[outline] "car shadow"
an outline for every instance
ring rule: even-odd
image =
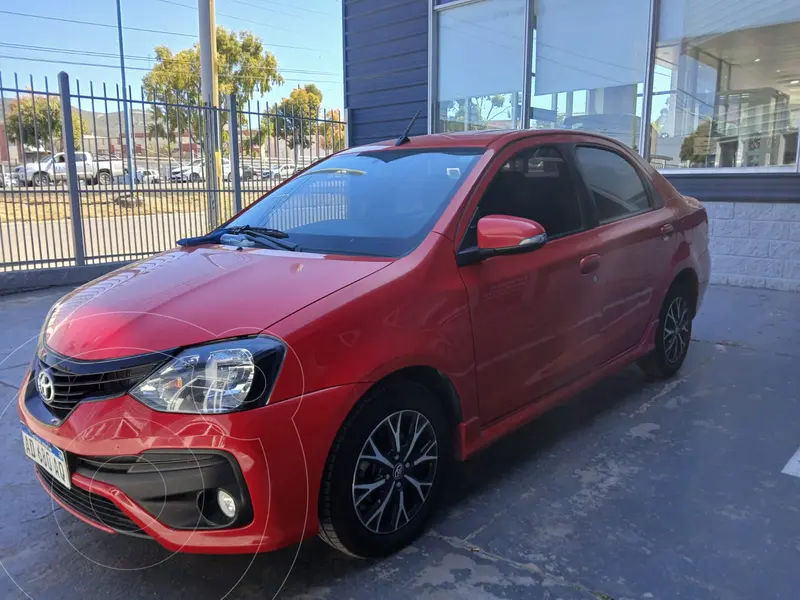
[[[590,388],[545,413],[538,418],[506,436],[465,462],[455,464],[451,477],[442,501],[443,505],[434,521],[434,525],[447,518],[449,512],[468,502],[470,498],[497,485],[519,471],[527,468],[537,462],[541,456],[557,443],[588,428],[612,409],[622,406],[647,389],[650,382],[636,366],[630,366],[625,369],[602,380]]]

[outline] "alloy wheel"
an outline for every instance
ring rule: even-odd
[[[375,534],[387,534],[396,532],[410,522],[417,514],[427,499],[434,481],[439,457],[436,433],[427,418],[416,410],[402,410],[389,415],[374,428],[362,448],[355,467],[352,488],[352,500],[355,511],[362,525]]]
[[[690,339],[690,322],[688,305],[686,301],[682,296],[678,296],[671,302],[666,313],[663,329],[663,345],[665,357],[669,363],[674,364],[678,362],[687,350]]]

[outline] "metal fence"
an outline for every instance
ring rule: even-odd
[[[36,87],[32,78],[22,83],[15,73],[12,83],[0,77],[0,271],[83,265],[138,259],[172,247],[178,238],[202,234],[256,200],[293,173],[345,147],[345,124],[337,111],[301,114],[254,100],[239,104],[234,97],[226,97],[222,109],[196,105],[178,91],[156,99],[140,89],[137,100],[129,88],[126,103],[118,87],[82,85],[61,72],[56,87],[46,80]],[[205,151],[206,130],[211,126],[221,135],[220,176],[212,178]],[[128,171],[124,113],[129,116],[133,174]],[[297,219],[287,208],[278,213],[287,225]],[[299,205],[293,209],[300,215],[311,208]],[[324,198],[319,210],[338,210],[332,205],[326,208]]]

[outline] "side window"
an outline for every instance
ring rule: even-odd
[[[634,167],[620,155],[612,151],[593,147],[577,147],[576,152],[577,159],[596,206],[600,224],[609,222],[650,210],[650,199],[641,178]]]
[[[561,153],[554,147],[543,146],[525,150],[515,155],[503,165],[486,190],[465,238],[464,247],[477,245],[477,222],[480,217],[498,214],[521,217],[535,221],[543,226],[550,240],[583,230],[583,222],[580,203],[573,178]]]

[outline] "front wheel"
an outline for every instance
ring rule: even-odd
[[[112,181],[112,177],[110,173],[105,171],[100,171],[97,175],[96,179],[100,185],[110,185]]]
[[[422,532],[428,519],[434,511],[452,458],[450,425],[435,395],[422,385],[408,381],[395,381],[376,390],[361,402],[345,422],[337,436],[327,462],[320,493],[320,537],[334,548],[353,556],[366,558],[390,555],[415,540]]]
[[[682,285],[673,285],[665,300],[660,314],[655,343],[655,349],[638,361],[640,368],[648,375],[655,378],[664,379],[672,376],[680,369],[686,357],[691,337],[693,315],[691,308],[693,301],[687,287]]]

